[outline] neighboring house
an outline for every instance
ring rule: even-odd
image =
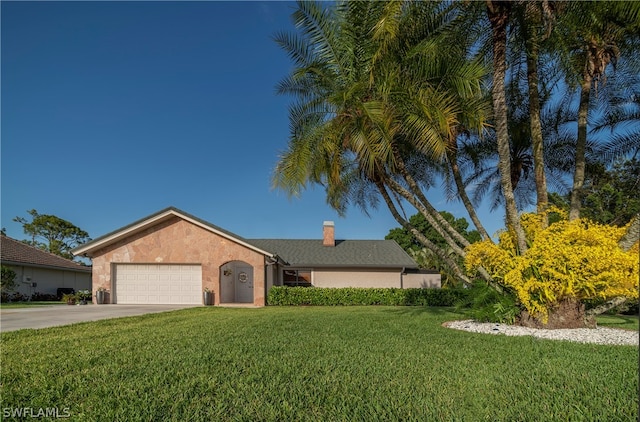
[[[91,289],[92,271],[91,267],[85,266],[78,263],[39,249],[4,235],[1,235],[0,254],[1,265],[10,267],[16,274],[15,287],[14,292],[29,296],[35,293],[57,295],[58,288],[73,289],[77,291],[83,289]]]
[[[91,258],[93,262],[93,291],[103,287],[110,292],[109,302],[124,304],[158,303],[156,304],[202,304],[202,291],[207,288],[213,292],[215,304],[234,303],[248,303],[264,307],[267,291],[274,285],[296,285],[326,287],[440,287],[440,273],[418,271],[415,261],[393,240],[335,240],[333,222],[325,222],[323,240],[246,239],[175,208],[170,207],[78,247],[72,253]]]

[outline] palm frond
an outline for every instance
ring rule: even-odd
[[[637,157],[640,152],[640,129],[636,125],[635,130],[624,133],[613,133],[604,144],[597,147],[595,153],[604,163],[611,164],[617,159],[628,156]]]

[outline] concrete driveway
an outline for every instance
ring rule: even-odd
[[[163,312],[199,306],[201,305],[126,305],[111,304],[107,305],[83,305],[69,306],[65,305],[37,306],[25,308],[0,308],[0,332],[6,332],[29,328],[35,329],[65,325],[81,322],[140,315]]]

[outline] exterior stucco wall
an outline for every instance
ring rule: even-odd
[[[128,263],[151,264],[157,263],[174,264],[200,264],[202,268],[202,287],[211,289],[214,293],[215,305],[220,304],[220,267],[230,261],[243,261],[253,267],[254,287],[254,306],[265,306],[265,261],[262,254],[177,217],[175,217],[123,239],[96,252],[93,258],[93,292],[102,287],[113,291],[112,263]]]
[[[91,290],[92,277],[91,272],[79,272],[60,269],[61,270],[39,267],[35,267],[24,265],[6,265],[16,273],[15,286],[14,291],[29,296],[35,293],[51,294],[56,295],[58,288],[72,288],[76,291],[86,289]],[[37,287],[32,287],[25,282],[28,277],[31,281],[37,283]]]
[[[364,269],[340,270],[342,269],[315,269],[312,273],[312,285],[316,287],[324,287],[339,288],[343,287],[376,288],[401,288],[401,273],[399,269]]]
[[[408,273],[403,275],[403,288],[441,288],[441,274],[435,273],[421,272],[423,273]]]
[[[374,269],[368,268],[347,270],[334,268],[330,269],[312,269],[312,285],[316,287],[338,288],[345,287],[370,288],[441,288],[441,274],[434,272],[411,272],[403,273],[398,269]]]

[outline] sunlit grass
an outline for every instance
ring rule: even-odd
[[[412,307],[269,307],[260,309],[195,308],[178,311],[39,330],[24,330],[2,334],[2,407],[67,407],[73,420],[345,420],[515,420],[522,421],[589,420],[626,421],[638,418],[638,347],[593,345],[537,339],[476,334],[442,328],[443,321],[464,318],[447,310]]]
[[[600,315],[596,318],[598,326],[605,326],[607,327],[638,331],[640,326],[639,321],[639,317],[636,315]]]

